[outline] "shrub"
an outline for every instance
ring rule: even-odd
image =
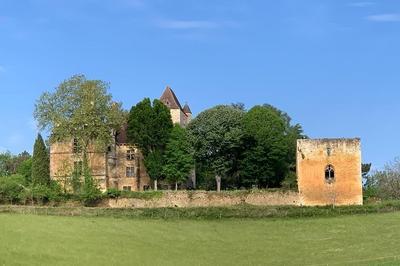
[[[13,204],[17,204],[20,203],[20,198],[21,194],[24,190],[24,177],[19,175],[14,175],[10,176],[0,177],[0,202],[5,203]]]
[[[113,188],[108,189],[105,193],[105,195],[107,198],[111,198],[114,199],[120,197],[122,193],[121,192],[120,190]]]

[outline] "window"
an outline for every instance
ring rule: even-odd
[[[133,161],[135,158],[135,151],[133,150],[129,150],[127,151],[127,155],[126,157],[128,161]]]
[[[132,191],[132,187],[130,186],[123,186],[123,191]]]
[[[325,169],[325,178],[326,182],[331,183],[333,183],[335,179],[335,171],[333,166],[332,165],[328,165]]]
[[[81,153],[82,149],[80,144],[78,140],[74,138],[73,143],[73,153],[78,154],[76,153]]]
[[[126,177],[135,177],[135,168],[133,167],[126,167]]]
[[[332,148],[328,147],[327,150],[327,155],[330,156],[332,155]]]
[[[82,176],[83,170],[83,162],[81,161],[75,161],[74,164],[74,174],[78,176]]]

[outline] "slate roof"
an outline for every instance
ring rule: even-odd
[[[183,107],[183,112],[186,114],[192,114],[192,112],[188,104],[185,104],[184,109]]]
[[[183,110],[183,109],[178,99],[172,89],[168,86],[167,86],[164,92],[160,98],[160,102],[161,100],[168,108],[173,109],[178,109]]]

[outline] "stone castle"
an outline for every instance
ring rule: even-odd
[[[127,191],[142,191],[148,189],[151,183],[143,162],[143,157],[140,151],[128,143],[126,133],[126,126],[116,133],[113,143],[109,147],[107,152],[100,152],[93,150],[89,151],[88,156],[88,162],[92,172],[92,176],[96,179],[102,191],[104,191],[110,188],[114,188]],[[61,142],[55,143],[50,146],[50,174],[53,179],[62,182],[72,175],[73,172],[81,173],[83,164],[82,159],[82,155],[79,151],[79,147],[76,141],[72,140],[67,142]],[[171,88],[167,87],[162,95],[160,99],[170,110],[173,123],[186,127],[192,118],[192,113],[188,105],[182,106]]]
[[[302,139],[297,141],[297,168],[298,190],[296,204],[305,206],[324,205],[363,205],[361,167],[361,148],[360,139]],[[100,188],[104,191],[110,188],[128,191],[142,191],[150,188],[151,182],[144,165],[143,157],[140,151],[127,143],[126,126],[116,133],[113,142],[106,152],[89,151],[88,160],[93,176],[98,182]],[[66,142],[53,143],[50,148],[50,172],[52,179],[62,182],[72,175],[73,171],[82,171],[82,155],[76,142],[73,140]],[[160,99],[170,110],[173,123],[186,127],[192,119],[192,113],[188,105],[182,106],[172,89],[167,87]],[[195,172],[188,179],[188,183],[195,188]],[[282,203],[287,204],[288,198],[282,197]]]

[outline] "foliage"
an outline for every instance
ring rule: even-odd
[[[223,180],[228,176],[232,176],[236,175],[238,171],[237,166],[243,143],[243,136],[242,121],[244,114],[243,110],[230,106],[220,105],[200,113],[188,126],[188,130],[191,143],[195,151],[195,158],[198,163],[210,169],[216,177],[221,176]]]
[[[42,137],[39,133],[38,136],[35,142],[32,160],[32,180],[33,184],[38,185],[49,185],[50,183],[50,161],[48,152],[46,146]]]
[[[16,173],[24,177],[27,183],[31,183],[32,181],[32,163],[33,161],[31,157],[21,162],[17,169]]]
[[[108,145],[112,142],[112,134],[109,133],[120,129],[125,119],[120,103],[113,102],[111,94],[107,92],[109,88],[108,84],[99,80],[89,80],[83,75],[76,75],[61,83],[53,93],[47,92],[40,97],[35,106],[34,115],[38,123],[40,129],[47,130],[51,132],[50,142],[61,141],[66,141],[75,138],[83,149],[82,153],[86,153],[88,148],[91,144],[101,150],[105,150]]]
[[[364,183],[364,189],[368,194],[370,196],[377,196],[383,199],[400,199],[400,159],[396,159],[392,162],[387,164],[384,169],[379,171],[375,171],[372,175],[368,175]]]
[[[190,173],[194,169],[194,165],[193,152],[191,146],[188,139],[187,131],[179,125],[175,125],[170,135],[170,137],[165,149],[164,159],[165,163],[163,168],[163,172],[168,182],[176,184],[174,185],[177,190],[177,184],[181,183],[186,181]]]
[[[9,152],[1,153],[0,154],[0,176],[5,176],[10,175],[19,174],[19,169],[22,164],[24,164],[25,161],[30,159],[31,157],[29,153],[25,151],[17,155],[14,155]]]
[[[104,196],[107,198],[115,199],[120,197],[122,193],[121,191],[115,188],[111,188],[109,189],[105,192]]]
[[[25,183],[25,178],[19,175],[11,175],[13,176],[8,176],[0,177],[0,203],[16,204],[20,202],[21,194],[23,192],[24,188],[23,184]]]
[[[150,99],[146,98],[135,106],[133,106],[130,112],[128,120],[128,127],[127,131],[128,139],[131,143],[140,148],[145,156],[153,152],[163,150],[169,138],[170,133],[173,127],[171,115],[169,110],[160,100],[154,100],[152,106]]]
[[[156,180],[162,177],[163,155],[170,133],[173,127],[170,111],[160,100],[154,100],[152,105],[150,99],[146,98],[131,109],[128,120],[128,126],[127,131],[128,141],[133,145],[140,148],[144,156],[145,165],[149,174],[152,179]]]
[[[246,113],[243,120],[245,136],[245,145],[246,149],[243,155],[240,170],[243,187],[250,187],[255,184],[261,187],[279,187],[286,176],[286,182],[293,178],[293,173],[295,172],[296,144],[297,139],[303,138],[301,126],[297,125],[292,126],[290,117],[285,113],[270,105],[254,107]]]
[[[85,165],[86,163],[86,166],[84,166],[84,180],[80,196],[82,203],[86,206],[93,206],[97,204],[102,197],[102,193],[98,187],[98,185],[96,181],[92,176],[88,167],[87,168],[87,159],[85,155],[84,157],[83,164]]]

